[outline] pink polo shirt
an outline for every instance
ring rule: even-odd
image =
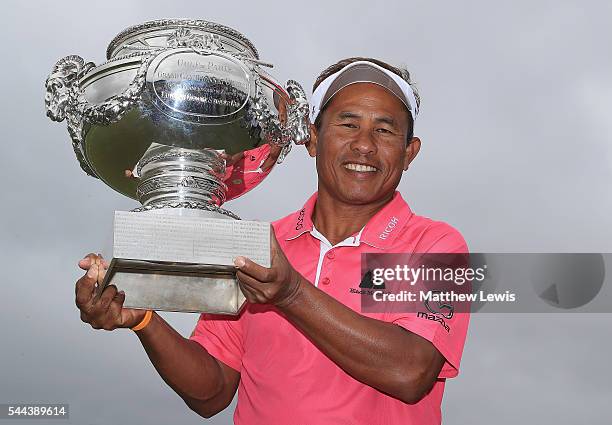
[[[202,345],[212,355],[241,374],[234,422],[240,425],[285,425],[364,424],[368,425],[411,424],[427,425],[441,423],[441,402],[446,378],[457,377],[469,320],[469,313],[457,313],[446,322],[449,330],[439,323],[411,313],[361,313],[360,298],[353,288],[359,289],[361,253],[446,253],[467,252],[467,246],[459,232],[447,224],[414,214],[397,191],[392,200],[368,222],[361,232],[332,247],[313,227],[312,216],[317,194],[313,195],[301,209],[272,224],[282,249],[294,268],[320,289],[352,309],[372,318],[396,324],[430,341],[446,359],[437,381],[430,392],[416,404],[406,404],[354,379],[335,364],[277,310],[272,306],[247,304],[238,317],[202,315],[191,337]]]

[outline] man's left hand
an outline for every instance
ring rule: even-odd
[[[271,239],[270,243],[271,247],[271,268],[266,268],[256,263],[245,257],[240,256],[235,259],[234,263],[237,269],[237,276],[240,287],[248,302],[259,304],[272,304],[280,307],[289,305],[293,302],[299,293],[301,284],[303,278],[291,265],[282,251],[276,239],[273,228],[270,228]]]

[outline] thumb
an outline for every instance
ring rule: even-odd
[[[271,252],[279,251],[280,250],[280,246],[276,237],[274,228],[271,224],[270,227],[270,244]]]
[[[254,262],[250,259],[242,256],[235,257],[234,263],[235,267],[241,272],[250,277],[260,282],[267,282],[271,278],[270,273],[270,269],[262,266]]]
[[[244,273],[248,275],[252,275],[253,272],[255,267],[257,266],[253,261],[246,257],[242,256],[239,256],[234,259],[234,266],[239,270]]]
[[[277,258],[284,258],[285,256],[276,237],[274,229],[272,225],[270,227],[270,258],[273,263]]]

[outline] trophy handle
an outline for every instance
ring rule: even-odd
[[[305,91],[299,83],[293,80],[288,80],[286,84],[286,89],[290,97],[291,101],[288,112],[287,128],[290,133],[290,138],[295,144],[300,145],[307,143],[310,139],[309,126],[310,126],[309,115],[309,106]]]
[[[85,157],[82,144],[83,138],[83,118],[82,91],[79,85],[79,80],[90,70],[95,67],[95,63],[85,61],[82,57],[75,55],[69,55],[59,60],[55,65],[45,84],[46,89],[45,102],[46,114],[51,120],[59,122],[67,119],[68,130],[72,140],[73,149],[81,167],[87,174],[93,177],[97,177]]]
[[[76,109],[76,102],[81,92],[78,82],[87,72],[96,65],[91,62],[86,62],[82,57],[75,55],[69,55],[59,60],[54,67],[45,84],[46,89],[45,100],[45,104],[47,116],[54,121],[61,122]]]
[[[142,55],[141,64],[133,80],[122,93],[112,96],[99,104],[92,104],[87,101],[79,82],[90,70],[96,67],[95,63],[85,61],[82,57],[75,55],[66,56],[58,61],[46,81],[45,107],[47,115],[51,120],[60,122],[66,120],[74,151],[81,167],[87,174],[93,177],[98,177],[86,158],[83,143],[87,125],[96,124],[106,125],[119,121],[130,109],[136,105],[145,86],[145,75],[151,60],[157,55],[154,51],[146,55]]]
[[[282,150],[277,161],[278,164],[282,163],[292,148],[292,141],[297,145],[301,145],[307,143],[310,139],[309,126],[310,128],[309,113],[309,107],[305,91],[297,81],[293,80],[288,80],[285,86],[285,88],[290,97],[290,101],[287,113],[287,121],[284,130],[285,134],[283,138],[287,141]]]

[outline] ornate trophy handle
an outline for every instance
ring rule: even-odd
[[[299,145],[304,144],[309,141],[310,137],[309,132],[309,107],[305,91],[299,83],[293,80],[288,80],[286,84],[286,89],[289,94],[292,101],[288,113],[288,121],[287,126],[290,132],[290,138],[295,144]]]
[[[284,130],[285,134],[283,138],[286,142],[279,156],[277,163],[281,163],[290,151],[292,147],[292,141],[297,145],[301,145],[306,143],[310,140],[309,125],[310,127],[309,114],[309,107],[305,91],[299,83],[293,80],[288,80],[285,87],[291,99],[288,110],[287,123]]]
[[[46,88],[45,100],[46,114],[51,120],[60,122],[66,119],[74,151],[81,167],[88,175],[96,177],[95,173],[85,158],[82,145],[82,129],[83,123],[81,95],[79,80],[91,69],[95,67],[95,63],[85,61],[82,57],[75,55],[70,55],[59,60],[54,67],[45,84]]]
[[[106,125],[118,121],[133,107],[139,102],[140,93],[144,90],[146,69],[155,55],[153,52],[147,55],[143,55],[141,65],[134,79],[123,92],[108,99],[100,104],[90,104],[85,97],[78,81],[87,74],[91,69],[97,67],[93,62],[87,62],[79,55],[70,55],[58,60],[46,82],[45,106],[48,118],[60,122],[66,119],[69,133],[71,137],[74,151],[81,167],[89,176],[98,177],[85,157],[83,143],[85,135],[84,124],[101,124]]]
[[[46,107],[47,116],[54,121],[61,122],[73,111],[76,105],[74,101],[80,96],[80,88],[78,84],[79,79],[87,73],[95,64],[91,62],[86,63],[82,57],[75,55],[71,55],[63,58],[58,61],[46,81],[45,107]]]

